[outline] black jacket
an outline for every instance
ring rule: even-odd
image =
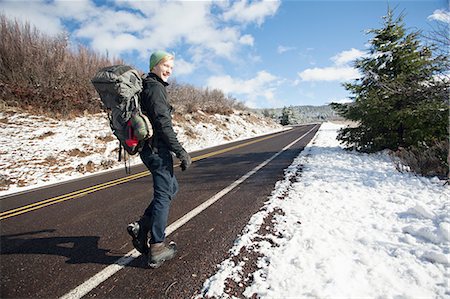
[[[151,73],[144,79],[143,86],[143,91],[141,95],[141,102],[142,108],[149,118],[153,127],[153,135],[152,146],[157,148],[166,147],[178,156],[184,151],[184,150],[177,138],[172,125],[172,118],[171,114],[174,108],[168,103],[168,97],[166,89],[167,83],[161,80],[157,75]]]

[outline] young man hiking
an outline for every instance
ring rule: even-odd
[[[140,253],[148,255],[148,263],[151,268],[158,268],[163,262],[173,258],[176,253],[176,243],[165,244],[165,232],[171,202],[178,190],[178,183],[174,174],[172,152],[181,160],[181,168],[183,172],[191,165],[191,159],[189,155],[179,142],[173,129],[171,113],[173,109],[169,103],[166,89],[167,81],[172,73],[175,58],[170,54],[163,51],[155,51],[150,58],[150,72],[144,80],[144,87],[141,97],[142,108],[149,118],[153,127],[153,137],[144,147],[140,154],[142,160],[152,174],[154,191],[153,198],[140,220],[128,225],[127,229],[132,238],[133,245]],[[147,237],[150,232],[150,239]]]

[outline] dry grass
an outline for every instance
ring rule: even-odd
[[[450,155],[448,154],[449,142],[447,140],[442,142],[437,142],[427,147],[411,147],[407,149],[403,148],[400,148],[393,154],[400,159],[396,166],[400,171],[405,170],[406,165],[408,170],[421,175],[431,177],[436,176],[448,180],[450,175],[449,168]]]

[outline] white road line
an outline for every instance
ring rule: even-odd
[[[316,125],[309,131],[286,146],[280,151],[265,161],[260,164],[224,189],[194,209],[189,212],[167,227],[166,232],[166,236],[170,235],[170,234],[193,218],[246,180],[282,153],[313,131],[318,126]],[[109,266],[90,278],[80,285],[61,297],[61,299],[71,299],[80,298],[87,294],[101,283],[105,281],[139,256],[141,254],[136,250],[134,249],[119,259]]]

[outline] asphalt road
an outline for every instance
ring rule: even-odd
[[[1,281],[0,298],[59,298],[81,288],[85,297],[116,298],[190,298],[200,290],[204,281],[216,271],[216,266],[225,258],[234,241],[252,215],[259,210],[273,189],[277,180],[283,178],[283,171],[318,131],[319,125],[298,126],[291,130],[216,147],[192,153],[194,164],[184,173],[177,167],[175,171],[180,185],[179,193],[172,203],[169,220],[172,230],[183,216],[215,196],[217,201],[181,226],[172,231],[167,239],[177,241],[179,252],[175,259],[168,262],[158,269],[149,269],[143,256],[132,258],[117,270],[100,279],[106,270],[115,267],[119,259],[133,250],[130,238],[126,231],[127,224],[138,219],[152,197],[152,180],[142,165],[133,167],[131,176],[125,176],[123,169],[0,198],[1,253],[0,257]],[[260,169],[253,173],[249,173],[259,165]],[[243,181],[242,177],[246,174],[251,175]],[[292,145],[283,151],[287,145]]]

